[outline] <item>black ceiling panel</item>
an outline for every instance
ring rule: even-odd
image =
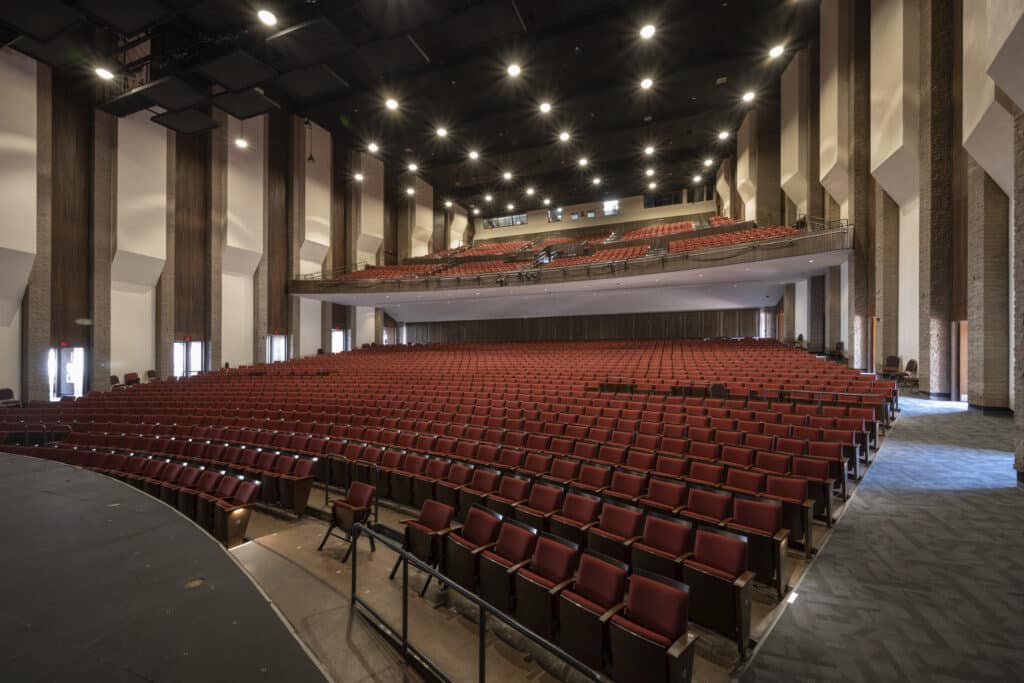
[[[351,42],[328,19],[321,17],[286,29],[268,38],[266,44],[276,56],[277,62],[282,69],[291,69],[313,65],[351,49]]]
[[[329,68],[323,65],[291,71],[278,78],[276,84],[284,88],[293,99],[300,101],[304,101],[325,96],[348,88],[348,83]]]
[[[136,89],[143,94],[154,104],[173,111],[185,109],[196,105],[206,100],[207,97],[180,78],[173,76],[168,76]]]
[[[279,106],[273,101],[255,90],[246,90],[248,91],[224,93],[214,98],[213,105],[239,119],[246,119],[266,113]]]
[[[121,117],[132,114],[147,108],[151,105],[147,97],[136,89],[107,101],[98,105],[100,109],[116,116]]]
[[[181,134],[191,134],[211,130],[218,127],[218,122],[208,114],[192,109],[178,112],[170,112],[152,117],[152,121]]]
[[[43,63],[53,67],[62,67],[84,59],[93,54],[82,37],[78,35],[76,31],[71,31],[44,42],[38,41],[26,35],[20,37],[10,43],[11,47]]]
[[[174,13],[161,3],[154,0],[80,0],[79,5],[83,11],[116,29],[121,35],[133,35],[161,21],[171,18]]]
[[[246,52],[238,50],[218,58],[201,66],[198,71],[208,78],[229,90],[243,90],[263,83],[273,78],[278,74],[276,70]]]
[[[410,31],[417,42],[434,61],[443,61],[447,56],[465,51],[472,46],[493,43],[504,37],[522,33],[522,26],[513,4],[508,0],[489,0],[452,15],[441,24]]]
[[[426,65],[428,61],[407,35],[381,41],[360,47],[353,56],[354,60],[367,72],[374,76],[390,73],[416,65]]]
[[[179,0],[174,0],[173,4],[189,19],[205,31],[212,32],[217,32],[257,23],[253,10],[248,2],[241,2],[237,0],[202,0],[198,3]]]
[[[79,12],[56,0],[3,0],[0,4],[0,20],[26,34],[37,41],[46,41],[78,22],[83,17]]]
[[[359,0],[359,6],[367,21],[376,32],[383,34],[394,34],[403,33],[417,26],[442,19],[447,13],[469,4],[464,0],[436,0],[411,2],[407,0]]]

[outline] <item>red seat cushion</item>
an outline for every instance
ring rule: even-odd
[[[699,530],[696,535],[693,560],[692,561],[713,569],[730,580],[735,579],[747,569],[747,550],[746,543],[731,536]]]
[[[621,601],[625,591],[627,574],[621,567],[603,561],[591,555],[585,554],[581,557],[574,589],[575,593],[596,604],[603,608],[602,612]]]

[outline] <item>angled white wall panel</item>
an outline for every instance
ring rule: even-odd
[[[227,229],[224,242],[223,271],[252,277],[263,253],[265,224],[265,204],[264,195],[266,164],[266,116],[245,120],[245,137],[250,143],[248,148],[243,150],[232,144],[228,146],[226,203],[227,211]],[[229,128],[233,131],[240,129],[240,121],[229,117]]]
[[[842,207],[846,202],[849,192],[849,133],[848,38],[844,3],[849,0],[822,0],[820,11],[820,110],[820,181],[832,198]]]
[[[754,220],[756,216],[757,180],[757,144],[756,115],[752,110],[745,117],[737,133],[737,153],[736,188],[743,205],[743,219]]]
[[[431,185],[418,176],[415,182],[415,202],[414,219],[411,228],[411,248],[410,253],[413,257],[426,255],[430,250],[433,233],[433,189]]]
[[[360,264],[376,264],[377,254],[384,237],[384,169],[382,161],[367,153],[358,152],[353,160],[353,172],[361,172],[365,179],[354,188],[358,198],[351,242],[355,248],[350,252],[351,267]]]
[[[781,76],[780,176],[781,188],[795,205],[797,214],[807,215],[809,195],[811,109],[810,94],[810,74],[811,60],[807,48],[796,53]]]
[[[305,212],[300,243],[301,258],[306,261],[311,261],[322,265],[330,246],[331,236],[331,175],[332,153],[330,133],[316,124],[311,124],[305,139]],[[308,161],[311,155],[314,161]]]
[[[150,121],[150,112],[140,112],[118,119],[116,245],[110,278],[115,281],[153,288],[158,280],[166,258],[167,200],[167,129]]]

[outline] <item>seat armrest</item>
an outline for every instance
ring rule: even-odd
[[[685,633],[671,645],[667,652],[667,656],[672,659],[679,659],[689,648],[693,647],[698,639],[698,636],[689,633]]]
[[[806,499],[802,501],[801,506],[805,508],[813,508],[814,504],[814,503],[813,499]]]
[[[598,521],[594,521],[594,522],[589,523],[580,527],[580,529],[581,533],[585,533],[587,532],[598,523]]]
[[[478,555],[485,551],[493,548],[496,546],[496,542],[487,544],[478,546],[470,551],[470,555]]]
[[[573,576],[554,586],[550,588],[548,592],[550,596],[554,596],[570,586],[575,582],[575,573]]]
[[[626,603],[622,602],[614,605],[599,617],[599,623],[604,624],[608,623],[613,616],[622,612],[626,608]]]
[[[624,547],[628,548],[632,546],[632,544],[636,542],[642,538],[642,536],[635,536],[624,540],[622,544]]]
[[[753,580],[754,576],[754,572],[749,571],[745,571],[734,581],[733,586],[738,589],[743,589]]]
[[[783,541],[787,539],[789,535],[789,529],[782,528],[773,536],[773,540],[779,542]]]
[[[520,569],[528,565],[531,561],[529,558],[518,563],[514,564],[507,568],[507,574],[512,575],[516,573]]]
[[[673,559],[673,563],[678,565],[682,565],[686,560],[692,558],[694,554],[693,552],[688,552],[678,556]]]

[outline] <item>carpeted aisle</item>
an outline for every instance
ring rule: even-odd
[[[826,547],[797,590],[798,595],[740,677],[746,683],[780,681],[1017,681],[1024,675],[1024,491],[1017,489],[1013,463],[1012,420],[964,411],[962,404],[903,398],[902,414]]]

